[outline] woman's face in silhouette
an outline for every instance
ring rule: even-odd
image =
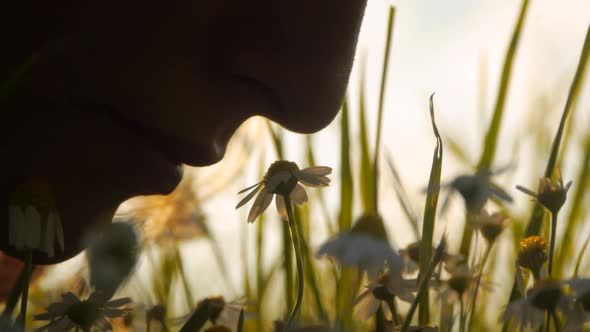
[[[263,115],[294,131],[310,133],[325,127],[338,112],[348,80],[366,0],[215,1],[171,1],[159,3],[108,0],[99,2],[62,0],[53,2],[37,1],[0,6],[0,25],[5,54],[0,56],[0,77],[3,83],[8,81],[20,83],[2,103],[4,121],[0,126],[5,156],[10,160],[0,165],[0,199],[7,205],[16,186],[30,179],[42,179],[52,188],[64,227],[66,249],[51,260],[39,253],[37,262],[53,263],[73,256],[82,249],[81,235],[94,225],[110,221],[118,205],[124,200],[137,195],[170,193],[181,179],[181,165],[204,166],[219,161],[232,134],[243,121],[254,115]],[[11,254],[17,254],[7,243],[7,231],[1,231],[0,248]],[[14,74],[29,60],[24,79],[13,80]]]

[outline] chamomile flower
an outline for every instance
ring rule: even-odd
[[[502,315],[501,320],[504,322],[512,322],[511,326],[511,330],[521,330],[525,328],[537,329],[543,324],[546,312],[550,313],[559,311],[565,317],[570,317],[572,310],[572,298],[564,293],[562,283],[554,280],[545,279],[536,282],[534,287],[529,289],[526,296],[509,304]]]
[[[189,314],[185,326],[189,325],[195,328],[200,328],[208,321],[214,325],[233,326],[237,326],[240,317],[240,313],[244,308],[244,306],[234,302],[229,303],[221,296],[211,296],[200,301],[197,305],[193,313]],[[187,316],[172,319],[176,321],[185,320]]]
[[[389,306],[396,297],[406,302],[412,302],[415,298],[412,292],[415,291],[416,285],[416,280],[404,279],[399,276],[390,277],[388,273],[383,273],[377,280],[372,282],[366,286],[367,289],[358,296],[354,303],[356,307],[356,314],[360,319],[367,320],[376,312],[382,303]]]
[[[453,191],[458,192],[464,200],[467,211],[471,213],[478,213],[482,209],[489,198],[494,197],[500,200],[508,202],[512,202],[512,197],[503,189],[491,182],[490,177],[502,171],[502,170],[496,172],[486,171],[482,171],[475,174],[466,174],[455,177],[451,182],[443,186],[449,187]],[[452,193],[451,191],[444,200],[441,207],[441,214],[443,214],[446,210],[450,196]]]
[[[370,280],[376,280],[380,271],[384,271],[386,265],[391,276],[401,275],[403,267],[403,260],[391,247],[388,240],[386,231],[381,218],[373,215],[366,215],[361,217],[353,227],[348,231],[337,235],[322,245],[318,251],[316,256],[321,257],[325,255],[336,259],[340,264],[355,267],[362,271],[366,271]]]
[[[12,195],[10,200],[9,211],[9,244],[13,246],[19,251],[28,250],[38,250],[45,253],[49,257],[53,257],[56,243],[62,252],[64,249],[64,238],[61,220],[58,213],[53,193],[46,183],[35,181],[27,181],[18,187]]]
[[[275,200],[277,209],[282,217],[286,218],[286,210],[283,195],[288,195],[292,202],[299,205],[307,202],[308,198],[302,184],[308,187],[324,187],[329,185],[330,179],[326,176],[332,173],[331,167],[318,166],[301,169],[293,162],[281,160],[273,163],[268,169],[261,182],[242,190],[237,194],[241,194],[250,191],[237,205],[236,210],[249,201],[258,193],[248,216],[247,220],[250,224],[267,209],[271,202],[274,195],[277,195]]]
[[[516,186],[517,189],[530,196],[531,196],[555,216],[557,214],[565,202],[567,197],[567,193],[571,186],[572,181],[569,181],[565,186],[560,171],[556,168],[554,171],[553,178],[543,177],[539,179],[537,194],[531,190],[521,186]]]
[[[62,301],[49,305],[44,313],[34,316],[35,320],[51,321],[37,330],[38,331],[58,332],[71,330],[73,328],[79,328],[85,331],[89,331],[94,327],[102,331],[113,331],[112,326],[107,319],[123,317],[131,310],[123,306],[131,303],[131,298],[121,298],[109,301],[101,305],[91,300],[81,300],[72,293],[69,292],[62,295]]]

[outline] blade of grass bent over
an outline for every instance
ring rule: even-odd
[[[341,173],[340,204],[340,210],[338,220],[339,231],[341,232],[350,229],[352,224],[353,184],[352,170],[350,160],[350,141],[349,118],[349,111],[347,99],[346,97],[342,106],[341,117],[341,162],[340,169]],[[352,316],[350,312],[354,295],[352,288],[357,287],[354,283],[354,272],[349,268],[342,268],[339,280],[335,280],[337,286],[337,290],[335,296],[337,319],[336,325],[344,329],[351,329],[352,320]]]
[[[434,151],[428,187],[428,192],[425,205],[422,233],[419,258],[420,258],[420,275],[424,276],[430,265],[432,254],[432,243],[439,193],[443,156],[443,147],[442,140],[435,122],[433,98],[435,94],[431,94],[429,102],[431,120],[434,134],[436,138],[436,143]],[[423,326],[429,323],[429,293],[424,291],[419,301],[419,324]]]
[[[501,125],[505,107],[506,98],[508,90],[514,61],[516,52],[529,3],[529,0],[523,0],[518,19],[509,44],[505,57],[503,66],[493,114],[492,118],[484,139],[483,148],[477,167],[478,172],[490,170],[495,154]],[[464,227],[462,240],[460,249],[460,253],[466,257],[468,257],[473,229],[469,227]]]

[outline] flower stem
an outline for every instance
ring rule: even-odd
[[[478,291],[480,285],[482,273],[490,253],[492,246],[491,242],[487,247],[481,260],[480,265],[479,272],[476,278],[476,282],[471,303],[471,315],[468,326],[468,329],[470,332],[474,318],[474,316],[476,313],[476,302]]]
[[[558,214],[556,211],[555,213],[551,213],[551,227],[549,255],[548,270],[548,274],[551,279],[552,276],[553,258],[554,254],[554,250],[556,239],[556,234],[557,220]]]
[[[459,316],[460,320],[459,318],[460,325],[459,332],[465,332],[465,327],[466,313],[464,316],[464,301],[462,296],[459,296],[460,311]]]
[[[393,323],[396,325],[394,326],[398,326],[401,324],[401,320],[398,313],[395,300],[395,296],[392,296],[390,302],[389,300],[388,306],[390,310],[392,317]]]
[[[32,252],[29,248],[25,253],[25,264],[23,268],[24,270],[24,276],[22,286],[21,304],[21,308],[19,318],[19,320],[22,324],[23,329],[25,328],[26,320],[26,316],[28,300],[28,296],[29,284],[32,272]]]
[[[561,332],[561,329],[559,319],[557,315],[555,310],[552,310],[551,313],[552,318],[554,323],[555,331],[557,332]]]
[[[285,331],[289,331],[293,324],[299,314],[304,292],[304,276],[300,243],[292,206],[289,195],[283,195],[287,212],[290,232],[295,253],[297,271],[298,291],[296,301],[285,326]]]

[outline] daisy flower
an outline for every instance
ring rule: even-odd
[[[229,303],[221,296],[212,296],[202,300],[197,304],[196,308],[185,323],[183,329],[189,327],[199,329],[208,321],[214,325],[231,326],[237,326],[240,316],[240,314],[244,306],[233,302]],[[186,316],[173,320],[183,320]]]
[[[35,181],[27,181],[18,187],[11,197],[8,209],[9,221],[9,244],[13,246],[20,251],[29,250],[38,250],[45,253],[49,257],[53,257],[56,243],[60,250],[64,251],[64,238],[61,220],[58,214],[54,196],[48,185],[44,183]]]
[[[104,301],[110,299],[125,280],[133,271],[137,263],[139,251],[139,236],[134,224],[127,222],[118,221],[106,225],[101,229],[94,232],[88,242],[88,248],[86,254],[89,270],[90,284],[94,289],[96,298],[102,298]]]
[[[534,287],[529,289],[526,296],[509,304],[502,315],[501,319],[503,323],[512,322],[510,330],[521,330],[526,328],[537,329],[543,325],[546,312],[551,313],[558,311],[562,313],[565,318],[571,316],[572,310],[572,301],[571,297],[565,294],[562,288],[562,283],[553,280],[545,279],[536,282]]]
[[[494,197],[500,200],[508,202],[512,202],[512,197],[504,190],[490,181],[491,176],[502,171],[495,171],[497,172],[483,171],[473,174],[466,174],[455,177],[450,183],[445,186],[459,193],[464,200],[467,211],[471,213],[479,213],[489,198]],[[446,210],[447,205],[452,192],[446,197],[442,204],[440,213],[443,214]]]
[[[376,312],[382,303],[386,304],[390,313],[393,309],[389,307],[396,297],[406,302],[412,302],[415,298],[412,292],[415,291],[416,285],[416,280],[404,279],[399,276],[390,277],[388,273],[383,273],[377,280],[372,282],[366,286],[367,289],[358,296],[353,303],[356,307],[356,314],[360,319],[367,320]]]
[[[34,316],[35,320],[51,321],[36,331],[42,331],[55,332],[68,331],[73,328],[79,328],[85,331],[89,331],[94,327],[102,331],[112,331],[112,325],[108,322],[107,318],[111,319],[125,316],[131,310],[128,308],[120,308],[132,302],[130,298],[121,298],[109,301],[101,305],[91,300],[81,300],[72,293],[69,292],[62,295],[62,301],[51,304],[46,308],[46,312]]]
[[[286,219],[286,210],[283,195],[288,195],[293,203],[300,205],[307,202],[308,198],[302,184],[308,187],[327,187],[331,180],[326,176],[332,173],[331,167],[319,166],[305,168],[300,170],[296,163],[288,161],[281,160],[273,163],[268,169],[262,180],[258,183],[242,190],[237,194],[241,194],[250,191],[237,205],[236,210],[249,201],[258,193],[247,219],[250,224],[267,209],[271,202],[274,195],[277,195],[275,202],[279,214]]]
[[[401,274],[403,267],[403,260],[391,247],[388,240],[386,231],[381,218],[373,215],[366,215],[359,218],[356,224],[348,231],[337,235],[322,245],[318,251],[316,256],[321,257],[325,255],[334,258],[343,265],[352,266],[367,272],[369,279],[373,280],[377,279],[379,272],[384,271],[386,263],[389,270],[390,275],[396,276]]]

